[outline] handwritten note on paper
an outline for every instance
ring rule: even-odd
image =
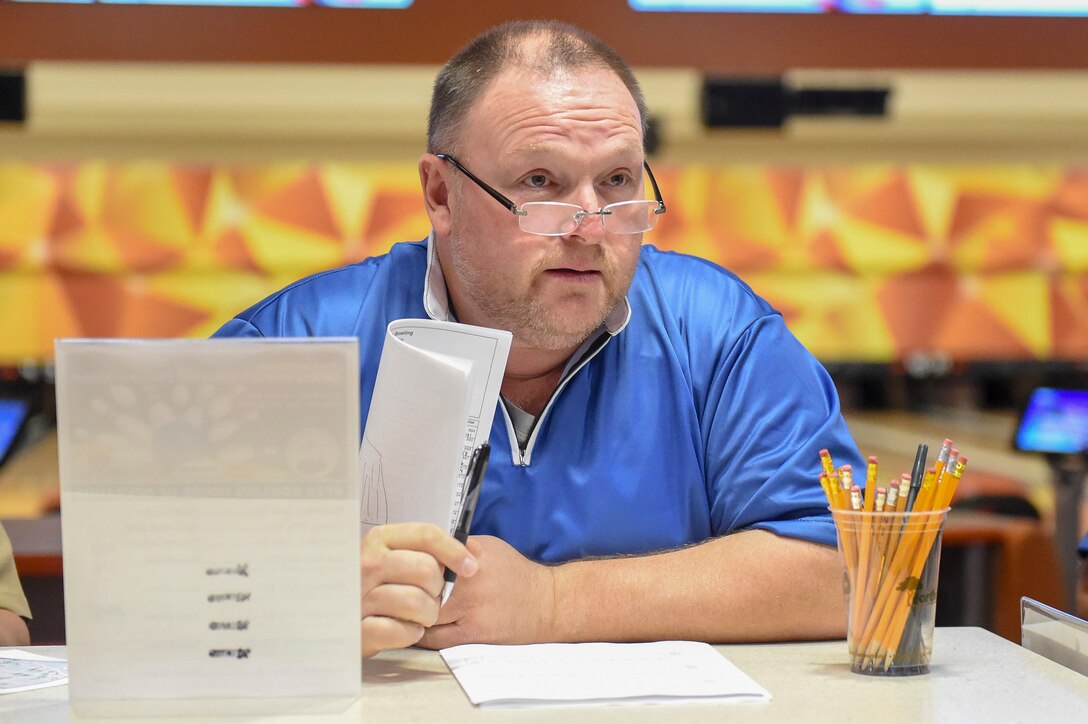
[[[2,649],[0,653],[0,694],[16,692],[61,685],[68,683],[68,663],[63,659],[44,656],[16,649]]]
[[[768,701],[772,696],[708,644],[683,641],[664,641],[648,643],[617,644],[613,643],[544,644],[513,646],[472,644],[443,649],[441,654],[472,703],[483,706],[531,706],[565,704],[611,704],[665,702]]]
[[[58,401],[68,646],[73,704],[141,700],[265,700],[356,696],[360,687],[358,515],[358,369],[356,340],[173,340],[169,341],[63,341],[58,344]]]

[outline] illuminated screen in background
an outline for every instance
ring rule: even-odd
[[[415,0],[7,0],[15,2],[42,2],[74,4],[186,5],[217,6],[287,7],[308,7],[313,6],[328,7],[384,9],[401,9],[409,7]]]
[[[1049,388],[1044,388],[1034,390],[1023,413],[1016,433],[1015,446],[1020,450],[1055,453],[1077,453],[1088,451],[1088,392],[1084,391]]]
[[[763,12],[774,13],[831,13],[1008,16],[1088,16],[1088,0],[745,0],[629,0],[629,4],[634,10],[645,11]]]
[[[29,412],[29,404],[23,400],[0,398],[0,464],[4,461],[11,447]]]

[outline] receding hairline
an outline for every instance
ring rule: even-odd
[[[428,151],[433,153],[455,149],[461,138],[466,117],[499,78],[513,72],[522,71],[546,80],[565,72],[598,69],[610,72],[625,86],[637,110],[641,135],[645,140],[648,113],[642,90],[631,68],[614,50],[598,38],[575,26],[556,21],[516,21],[495,27],[472,40],[446,63],[436,77],[428,124]]]

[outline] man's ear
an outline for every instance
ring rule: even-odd
[[[431,225],[437,236],[448,236],[451,228],[451,215],[449,205],[449,188],[450,170],[447,163],[433,154],[426,153],[420,159],[418,167],[425,206]]]

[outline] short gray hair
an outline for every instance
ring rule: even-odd
[[[515,21],[494,27],[472,40],[443,66],[435,79],[428,122],[428,152],[456,152],[465,117],[495,77],[511,67],[519,67],[546,74],[559,70],[571,70],[592,67],[602,67],[612,70],[628,89],[638,107],[643,138],[647,135],[648,111],[642,91],[630,67],[615,51],[595,36],[575,26],[556,21]]]

